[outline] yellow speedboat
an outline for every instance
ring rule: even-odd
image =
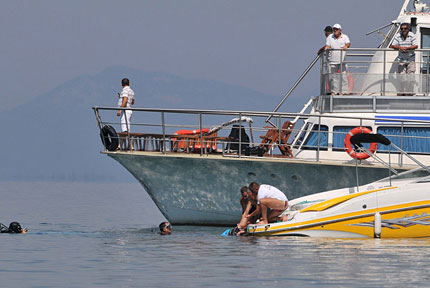
[[[363,186],[346,188],[319,193],[295,199],[289,202],[289,207],[282,215],[284,221],[262,225],[254,224],[247,227],[247,235],[262,236],[300,236],[350,238],[392,238],[415,237],[430,237],[430,168],[422,165],[422,168],[406,172],[371,183]],[[389,171],[396,173],[388,164]],[[376,139],[368,139],[373,142]]]

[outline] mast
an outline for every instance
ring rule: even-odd
[[[400,11],[399,16],[401,16],[405,14],[406,10],[407,7],[410,1],[411,0],[405,0],[403,5]],[[415,1],[417,0],[413,0]]]

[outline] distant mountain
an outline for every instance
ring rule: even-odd
[[[143,71],[124,67],[111,67],[94,76],[83,75],[61,85],[49,92],[13,109],[0,114],[0,125],[3,137],[0,145],[1,153],[0,180],[21,180],[112,181],[129,181],[132,177],[113,160],[99,153],[102,147],[92,106],[116,106],[117,101],[116,93],[121,91],[120,80],[124,77],[128,77],[136,94],[136,107],[170,108],[221,109],[259,110],[271,111],[281,98],[278,96],[268,95],[242,87],[209,80],[187,79],[167,73]]]

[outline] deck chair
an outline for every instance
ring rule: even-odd
[[[259,146],[263,149],[265,157],[268,154],[273,145],[277,144],[277,146],[280,150],[283,156],[290,158],[294,157],[292,152],[287,142],[293,130],[295,124],[289,121],[285,121],[281,129],[281,135],[279,135],[279,129],[271,127],[264,127],[269,129],[265,135],[260,137],[262,141]]]

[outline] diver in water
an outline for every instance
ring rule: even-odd
[[[171,226],[169,222],[161,222],[159,226],[161,236],[162,235],[170,235],[172,233],[171,228]]]
[[[0,224],[0,233],[7,233],[20,234],[24,234],[28,232],[27,228],[22,228],[19,222],[11,222],[9,226],[9,228],[5,225],[1,223]]]

